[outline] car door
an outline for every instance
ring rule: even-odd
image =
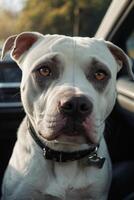
[[[113,162],[128,159],[134,159],[133,149],[134,141],[134,102],[134,81],[131,80],[127,73],[127,70],[123,70],[118,74],[117,87],[117,102],[115,107],[107,122],[106,131],[110,134],[105,134],[108,142],[109,148]],[[132,61],[133,69],[134,71],[134,26],[133,22],[134,16],[134,1],[129,1],[125,0],[121,1],[116,1],[114,0],[106,14],[95,36],[101,38],[103,38],[112,42],[120,47],[130,56]]]

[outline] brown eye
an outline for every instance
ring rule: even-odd
[[[96,80],[100,81],[105,79],[107,75],[106,74],[104,71],[100,70],[96,72],[95,72],[94,76]]]
[[[51,74],[51,69],[48,67],[41,67],[38,71],[40,75],[46,77],[51,76],[52,72]]]

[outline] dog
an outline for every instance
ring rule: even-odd
[[[131,63],[127,55],[118,47],[110,42],[95,38],[81,37],[72,37],[60,35],[45,35],[35,32],[23,32],[23,33],[9,37],[4,44],[2,52],[2,60],[8,51],[10,51],[12,59],[18,64],[22,71],[21,92],[21,97],[26,116],[20,126],[18,131],[17,140],[4,177],[2,191],[2,200],[98,200],[107,200],[112,176],[111,162],[104,137],[105,120],[112,110],[116,99],[116,80],[117,74],[122,67],[126,67],[130,76],[134,79],[132,72]]]

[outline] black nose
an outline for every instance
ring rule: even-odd
[[[91,102],[88,98],[84,96],[79,96],[81,97],[72,97],[66,101],[65,100],[63,104],[61,99],[60,109],[61,113],[63,113],[65,115],[78,117],[80,116],[84,117],[83,116],[85,117],[91,114],[93,107],[92,103]]]

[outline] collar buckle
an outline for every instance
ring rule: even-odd
[[[97,167],[100,169],[103,167],[105,160],[105,159],[106,158],[97,156],[97,148],[96,146],[96,151],[92,153],[92,154],[88,156],[87,163],[89,165]]]

